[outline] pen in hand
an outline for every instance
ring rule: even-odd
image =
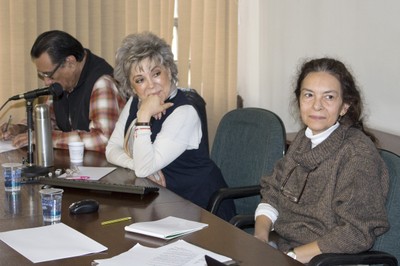
[[[6,125],[3,131],[3,132],[7,132],[9,127],[11,123],[12,116],[10,115]]]

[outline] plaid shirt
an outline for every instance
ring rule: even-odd
[[[119,94],[114,80],[110,76],[104,75],[95,83],[90,100],[90,106],[89,117],[90,121],[89,128],[90,131],[76,130],[68,132],[64,132],[57,128],[52,102],[52,97],[48,97],[47,102],[49,106],[53,129],[52,136],[54,148],[64,149],[68,149],[68,143],[72,141],[82,141],[85,145],[85,150],[90,150],[104,152],[109,138],[114,130],[115,124],[126,102]]]

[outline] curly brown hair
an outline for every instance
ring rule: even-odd
[[[299,69],[295,85],[294,93],[296,98],[297,107],[300,107],[299,99],[300,95],[302,82],[308,74],[315,72],[326,72],[337,78],[341,86],[341,90],[343,102],[349,104],[349,108],[344,116],[338,118],[341,124],[353,126],[358,128],[371,138],[374,143],[377,143],[377,140],[373,134],[364,129],[362,113],[363,115],[363,107],[361,95],[359,89],[353,76],[347,67],[339,60],[325,57],[325,58],[312,59],[303,63]]]

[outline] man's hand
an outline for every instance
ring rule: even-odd
[[[18,134],[18,135],[14,137],[12,142],[13,146],[20,148],[28,145],[28,134],[26,133],[21,133],[23,134]],[[34,138],[32,138],[32,142],[34,142]]]
[[[12,124],[6,125],[9,123],[4,123],[4,124],[0,126],[0,139],[3,140],[10,140],[14,138],[15,136],[19,134],[27,131],[27,127],[26,125],[18,124]]]

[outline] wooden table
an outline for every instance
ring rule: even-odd
[[[90,265],[94,259],[109,258],[127,251],[137,243],[153,247],[157,247],[170,243],[162,240],[132,233],[125,232],[124,227],[133,222],[157,220],[169,216],[174,216],[209,224],[207,228],[180,238],[195,245],[232,258],[244,266],[269,265],[277,266],[292,265],[303,265],[283,254],[228,223],[166,189],[161,187],[159,192],[142,197],[138,195],[121,193],[112,193],[68,188],[64,188],[61,222],[75,229],[107,247],[107,252],[34,264],[0,240],[0,265]],[[0,203],[0,232],[19,229],[43,226],[39,190],[42,184],[24,184],[17,195],[6,194],[3,185],[0,186],[0,199],[4,202]],[[135,178],[133,171],[121,168],[117,169],[105,177],[101,181],[121,184],[154,185],[150,180]],[[99,211],[93,214],[73,215],[69,214],[68,208],[73,202],[89,198],[96,199],[100,204]],[[106,162],[104,155],[99,153],[86,151],[83,166],[113,166]],[[21,162],[22,158],[27,156],[24,150],[16,150],[0,154],[0,163],[9,162]],[[69,158],[68,151],[60,150],[55,150],[55,168],[69,168]],[[100,225],[101,221],[119,218],[131,216],[133,220],[105,226]],[[0,183],[5,184],[2,176]]]

